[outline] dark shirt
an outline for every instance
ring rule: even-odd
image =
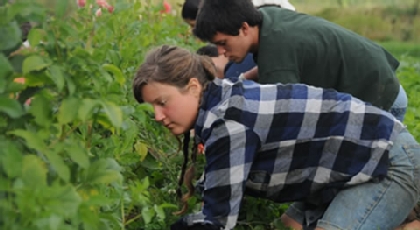
[[[394,71],[399,67],[399,62],[387,51],[375,43],[353,32],[321,18],[275,7],[265,7],[260,9],[263,16],[263,20],[260,32],[258,53],[254,55],[254,59],[258,66],[259,83],[264,84],[284,83],[302,83],[324,88],[332,88],[338,91],[349,93],[362,100],[368,102],[385,110],[389,110],[398,94],[400,85]]]

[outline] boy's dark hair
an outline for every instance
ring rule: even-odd
[[[202,47],[197,50],[197,54],[212,57],[218,57],[218,51],[217,46],[216,46],[212,44],[209,44]]]
[[[260,26],[262,23],[262,14],[254,6],[252,0],[205,0],[198,14],[194,34],[203,41],[209,41],[219,32],[232,36],[236,36],[239,34],[239,30],[244,22],[248,23],[251,26]]]
[[[183,19],[194,20],[196,20],[197,16],[197,11],[198,13],[199,6],[202,1],[203,0],[185,0],[185,1],[182,6],[182,13],[181,11],[182,17]]]

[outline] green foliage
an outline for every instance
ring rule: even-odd
[[[324,18],[340,25],[370,39],[380,42],[404,42],[419,43],[420,15],[420,10],[414,11],[411,5],[404,8],[398,7],[386,7],[382,4],[380,7],[370,8],[364,8],[359,6],[353,7],[343,10],[331,7],[324,8],[313,14],[315,15]]]
[[[400,81],[407,93],[408,99],[408,110],[404,122],[409,130],[416,140],[420,141],[420,126],[419,122],[420,116],[419,110],[420,106],[420,101],[416,99],[420,98],[420,58],[404,57],[402,59],[400,68],[398,70],[397,75]]]
[[[397,57],[415,57],[420,58],[420,48],[419,44],[413,43],[409,43],[391,42],[387,42],[385,43],[380,43],[380,45]]]
[[[31,1],[22,1],[0,7],[0,51],[0,200],[0,227],[4,229],[164,229],[177,218],[170,213],[178,208],[175,197],[166,195],[175,189],[179,169],[177,165],[166,167],[171,161],[178,162],[176,141],[167,131],[148,119],[152,112],[149,107],[136,104],[132,96],[131,81],[137,67],[148,49],[161,43],[180,44],[196,44],[188,35],[188,27],[173,15],[160,15],[158,7],[142,7],[141,2],[118,3],[112,14],[105,11],[98,18],[93,14],[98,8],[81,8],[73,14],[66,13],[67,4],[65,0],[57,1],[53,9],[46,8]],[[28,37],[30,48],[22,47],[20,24],[28,21],[35,25]],[[24,77],[24,85],[14,81]]]

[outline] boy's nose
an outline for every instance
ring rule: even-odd
[[[225,55],[226,50],[221,46],[218,45],[217,47],[218,49],[218,54],[221,55]]]

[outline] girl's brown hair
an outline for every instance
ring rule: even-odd
[[[188,85],[190,78],[197,78],[202,86],[204,91],[208,83],[212,81],[216,75],[216,69],[210,58],[206,56],[201,56],[182,48],[174,46],[163,45],[150,51],[146,56],[145,60],[136,73],[133,84],[134,98],[140,103],[144,103],[141,93],[142,87],[146,85],[150,82],[157,82],[163,84],[175,86],[181,90]],[[188,161],[190,137],[189,130],[184,136],[182,143],[183,154],[184,158],[181,174],[178,183],[179,187],[177,190],[178,197],[182,199],[183,206],[181,210],[174,214],[182,214],[187,211],[188,207],[187,201],[194,194],[194,187],[192,181],[194,177],[198,143],[194,140],[191,156],[191,165],[187,171]],[[189,191],[182,196],[181,187],[184,182]],[[203,102],[201,100],[199,104]]]

